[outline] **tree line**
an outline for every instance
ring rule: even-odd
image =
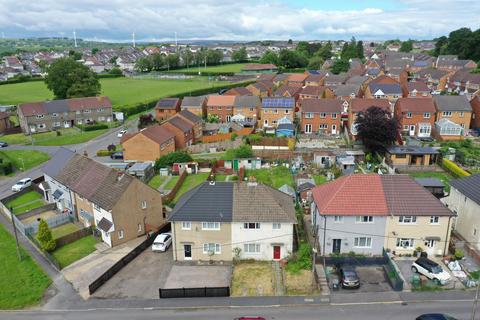
[[[434,40],[436,40],[435,48],[433,52],[435,56],[441,55],[452,54],[458,55],[459,59],[470,59],[477,62],[480,62],[480,29],[473,31],[469,28],[461,28],[450,32],[449,36],[443,36]]]

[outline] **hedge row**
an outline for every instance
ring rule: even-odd
[[[106,78],[113,78],[124,77],[124,75],[122,74],[97,74],[97,76],[99,79]]]
[[[19,83],[28,82],[43,81],[44,79],[40,77],[22,77],[20,78],[12,79],[0,82],[0,85],[14,84]]]
[[[256,81],[245,81],[245,82],[230,84],[221,87],[207,88],[184,92],[174,95],[168,97],[177,98],[182,98],[186,96],[199,96],[217,92],[223,89],[229,89],[240,86],[246,86]],[[151,109],[155,107],[156,104],[159,99],[157,99],[150,101],[135,105],[127,106],[123,106],[115,108],[115,111],[123,112],[125,117],[127,117],[144,112]]]
[[[0,175],[7,175],[13,172],[13,167],[12,163],[8,160],[4,158],[0,158]]]
[[[108,124],[104,123],[95,123],[97,124],[83,125],[76,125],[77,127],[83,131],[94,131],[103,129],[107,129],[109,128]]]
[[[116,152],[117,151],[111,151],[103,149],[99,150],[96,153],[97,156],[101,157],[105,156],[109,156]]]
[[[470,173],[469,173],[461,168],[456,164],[450,160],[446,159],[442,159],[442,167],[456,178],[460,178],[470,176]]]
[[[202,76],[234,76],[235,74],[235,72],[231,72],[213,71],[200,71]],[[185,75],[198,76],[200,72],[196,71],[179,71],[177,72],[171,71],[168,73],[173,73],[173,74],[177,73]]]

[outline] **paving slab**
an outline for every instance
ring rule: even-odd
[[[165,289],[178,288],[191,288],[214,287],[223,287],[230,286],[232,274],[232,266],[194,266],[174,265],[171,270],[164,286]]]

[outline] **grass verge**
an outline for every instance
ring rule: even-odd
[[[22,171],[26,171],[38,166],[43,163],[50,159],[50,155],[46,152],[35,150],[7,150],[3,151],[0,151],[0,155],[9,159],[12,163],[15,168]]]

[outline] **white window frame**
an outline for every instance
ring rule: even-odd
[[[202,222],[202,230],[209,231],[216,231],[220,230],[220,222]]]
[[[138,224],[138,227],[137,232],[142,232],[142,225],[140,224]]]
[[[438,225],[440,220],[440,217],[438,216],[431,216],[430,219],[430,224],[433,224]]]
[[[181,230],[191,230],[191,222],[189,221],[182,221]]]
[[[244,253],[249,254],[257,254],[261,253],[261,245],[258,243],[245,243],[244,246]]]
[[[413,238],[397,238],[396,245],[397,248],[410,249],[414,248],[414,244],[415,242]],[[408,243],[408,247],[407,245],[401,245],[404,243]]]
[[[430,114],[431,113],[428,112],[424,113],[423,117],[426,119],[429,119],[430,118]]]
[[[337,113],[332,113],[331,116],[332,119],[337,119]]]
[[[217,243],[204,243],[203,246],[203,254],[209,254],[210,252],[214,252],[214,254],[221,254],[221,245]],[[212,249],[213,246],[213,251]]]
[[[310,124],[305,124],[305,131],[306,135],[308,133],[312,133],[312,125]]]
[[[399,223],[404,224],[416,224],[416,216],[399,216]]]
[[[344,221],[344,216],[341,216],[337,215],[335,216],[334,217],[334,223],[343,223]]]
[[[281,228],[281,223],[273,223],[272,225],[272,229],[275,230],[280,230]]]
[[[119,230],[118,233],[118,237],[119,239],[123,239],[124,237],[124,231],[123,230]]]
[[[450,117],[452,116],[452,112],[450,111],[443,111],[442,114],[443,117]]]
[[[304,118],[309,119],[313,118],[314,117],[313,113],[309,112],[305,113],[305,114]]]
[[[406,117],[407,118],[412,118],[412,113],[411,112],[407,112]]]
[[[355,237],[354,240],[354,247],[357,248],[372,248],[372,238],[370,237]],[[361,244],[362,240],[364,241],[363,245]]]
[[[320,112],[319,117],[323,119],[324,118],[326,118],[327,114],[328,113],[321,113]]]
[[[144,209],[148,208],[147,207],[147,201],[145,200],[143,200],[141,204],[141,208]]]
[[[244,229],[260,229],[260,223],[256,222],[245,222],[244,225]]]
[[[374,217],[372,216],[356,216],[356,223],[366,223],[364,224],[370,223],[374,223]],[[363,221],[366,220],[368,221]]]

